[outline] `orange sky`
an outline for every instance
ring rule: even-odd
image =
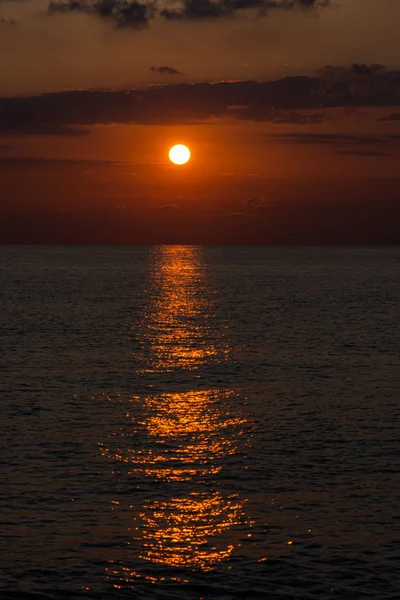
[[[336,3],[279,0],[274,9],[260,11],[253,0],[246,0],[246,10],[235,10],[235,3],[204,0],[184,0],[174,5],[180,16],[171,18],[169,4],[156,3],[154,11],[145,6],[142,12],[121,11],[121,0],[110,0],[114,10],[104,18],[93,0],[62,0],[0,1],[0,243],[392,243],[400,240],[395,224],[400,218],[400,75],[399,0],[340,0]],[[181,168],[168,162],[168,149],[175,143],[185,143],[193,153],[190,162]],[[300,9],[312,3],[314,10]]]
[[[3,159],[0,163],[0,182],[3,192],[1,236],[4,242],[103,243],[289,243],[359,242],[392,241],[398,228],[394,224],[400,216],[398,201],[400,189],[399,171],[400,145],[397,139],[388,138],[388,125],[371,120],[370,128],[346,125],[340,130],[337,125],[296,127],[230,123],[175,127],[137,126],[133,125],[97,126],[86,136],[9,136],[6,141],[14,146],[3,151]],[[187,143],[192,152],[191,162],[181,167],[172,165],[167,158],[168,148],[175,142]],[[306,143],[302,143],[304,135],[326,136],[348,136],[351,129],[355,140],[371,139],[370,143],[335,143]],[[369,222],[360,226],[360,218]]]

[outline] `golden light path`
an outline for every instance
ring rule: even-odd
[[[185,164],[189,161],[191,154],[189,149],[187,146],[180,144],[172,146],[169,152],[169,157],[172,162],[177,165],[181,165]]]
[[[126,418],[132,433],[113,432],[100,447],[102,454],[115,463],[125,464],[127,477],[136,482],[147,480],[157,482],[157,494],[140,502],[133,496],[127,509],[129,546],[133,560],[119,561],[110,560],[106,572],[114,587],[133,586],[138,579],[156,581],[165,579],[182,581],[182,573],[176,573],[174,569],[209,571],[230,557],[241,544],[240,528],[253,526],[244,509],[245,500],[231,488],[218,487],[218,482],[227,457],[237,455],[246,419],[241,413],[238,392],[229,388],[198,388],[196,374],[202,366],[225,363],[231,352],[228,335],[215,329],[213,294],[209,288],[201,250],[195,247],[163,247],[155,250],[149,268],[151,276],[148,286],[149,302],[144,313],[140,332],[142,349],[135,358],[139,367],[136,372],[142,376],[161,374],[172,382],[175,374],[191,383],[190,389],[151,392],[143,395],[132,394],[126,400]],[[138,569],[138,560],[165,570],[150,572],[145,568]],[[172,570],[168,576],[165,568]]]

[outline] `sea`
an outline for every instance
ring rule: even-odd
[[[55,246],[4,246],[0,248],[1,340],[1,525],[0,596],[2,600],[153,599],[380,600],[400,599],[400,247],[218,247],[184,246],[131,247]]]

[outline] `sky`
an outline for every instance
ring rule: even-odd
[[[125,244],[170,243],[254,244],[400,244],[400,67],[400,0],[177,0],[144,3],[134,0],[0,0],[0,243]],[[175,143],[187,144],[193,155],[188,164],[179,168],[168,161],[168,149]]]

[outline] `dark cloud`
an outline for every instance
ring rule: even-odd
[[[229,6],[224,2],[214,2],[211,0],[185,0],[179,8],[170,9],[166,8],[160,11],[161,16],[168,20],[189,19],[201,19],[214,18],[231,15],[233,11],[229,11]]]
[[[309,133],[284,133],[280,134],[275,134],[270,136],[276,141],[284,143],[315,144],[338,145],[346,144],[357,145],[367,145],[379,143],[382,139],[376,135],[375,137],[369,136],[361,136],[341,134]]]
[[[230,105],[226,107],[226,110],[230,112],[235,112],[245,110],[249,108],[248,105]]]
[[[182,75],[183,73],[172,67],[168,66],[150,66],[149,70],[160,74],[164,74],[172,76],[178,75]]]
[[[396,121],[400,121],[400,113],[395,113],[379,118],[378,121],[387,122]]]
[[[400,101],[400,71],[387,71],[384,65],[379,64],[365,65],[353,64],[350,68],[329,66],[325,67],[320,76],[324,81],[324,91],[325,97],[321,97],[324,106],[337,106],[340,101],[345,106],[360,105],[382,105],[398,104]]]
[[[45,123],[38,123],[31,126],[27,126],[23,131],[24,135],[39,135],[62,136],[74,137],[78,136],[82,136],[90,134],[90,130],[79,128],[73,127],[66,125],[53,124]],[[16,130],[14,133],[18,134],[20,132]]]
[[[0,165],[20,166],[37,165],[49,165],[53,166],[58,165],[91,166],[97,166],[104,167],[105,165],[118,166],[125,164],[114,161],[100,160],[69,159],[47,158],[23,156],[0,156]]]
[[[79,12],[96,16],[100,18],[114,21],[117,27],[126,27],[137,28],[146,26],[155,14],[155,1],[144,2],[125,0],[51,0],[48,7],[49,14]]]
[[[266,137],[272,139],[281,143],[315,145],[342,146],[350,146],[351,148],[347,150],[338,150],[338,154],[357,156],[390,156],[387,153],[370,149],[362,149],[365,147],[381,144],[389,144],[400,139],[400,134],[388,134],[373,136],[318,133],[284,133],[280,134],[272,134]]]
[[[166,8],[160,11],[161,16],[168,20],[179,20],[183,19],[192,20],[200,20],[231,17],[241,11],[257,9],[260,15],[264,15],[271,11],[278,10],[293,10],[298,9],[309,10],[329,6],[329,0],[183,0],[177,8]]]
[[[144,2],[128,0],[51,0],[48,6],[48,13],[64,13],[79,12],[114,21],[118,27],[130,27],[134,28],[144,26],[159,13],[165,20],[204,20],[235,16],[239,13],[248,10],[257,10],[261,17],[272,11],[281,10],[311,10],[326,7],[330,4],[330,0],[183,0],[172,8],[157,9],[155,1]]]
[[[260,197],[256,196],[254,196],[245,200],[245,204],[252,204],[254,205],[262,203]]]
[[[0,17],[0,27],[6,27],[10,26],[12,27],[17,25],[17,22],[13,19],[5,19],[7,18]]]
[[[322,74],[327,78],[334,80],[343,80],[352,76],[361,77],[374,77],[383,75],[386,71],[386,66],[379,63],[374,63],[370,65],[353,63],[350,67],[328,65],[323,69]]]
[[[390,155],[384,152],[369,150],[341,150],[337,152],[337,154],[346,156],[359,157],[386,157],[390,156]]]
[[[274,118],[272,122],[275,124],[294,124],[298,125],[315,124],[326,122],[328,119],[327,115],[321,112],[317,113],[313,113],[302,111],[284,111]]]
[[[380,75],[384,74],[386,70],[386,66],[379,63],[375,63],[370,65],[366,64],[360,64],[354,63],[351,67],[351,72],[356,75],[362,77],[380,76]]]
[[[379,94],[375,85],[371,84],[373,92],[370,96],[356,92],[352,83],[359,79],[368,82],[370,76],[354,76],[345,83],[334,85],[324,75],[319,77],[290,77],[270,82],[259,82],[249,81],[189,84],[185,83],[123,91],[69,91],[22,98],[0,98],[0,133],[23,132],[71,135],[83,135],[82,127],[97,124],[120,123],[131,123],[168,125],[205,122],[210,119],[227,117],[245,120],[294,123],[319,123],[318,110],[323,114],[323,107],[395,106],[400,104],[400,73],[384,71]],[[344,142],[362,144],[374,143],[376,138],[357,136],[338,136],[323,134],[298,134],[289,137],[282,135],[275,137],[283,142],[331,144]],[[75,126],[77,130],[67,129]],[[366,83],[363,90],[369,87]]]

